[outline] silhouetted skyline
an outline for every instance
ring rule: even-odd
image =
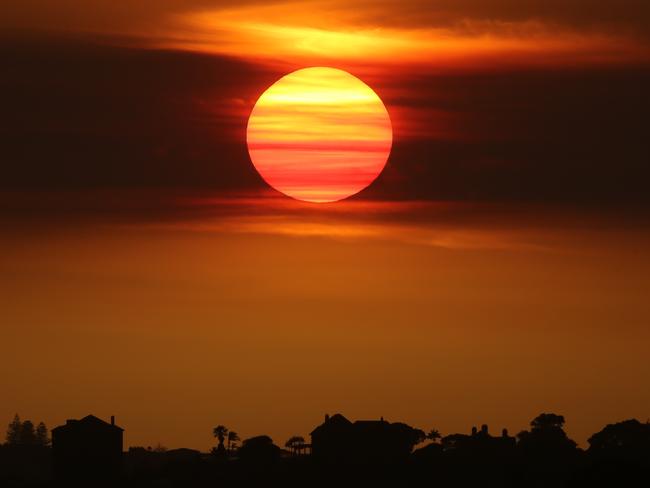
[[[32,422],[15,417],[8,427],[5,444],[0,446],[0,480],[14,486],[37,482],[44,486],[56,483],[119,486],[151,482],[189,483],[193,486],[203,486],[216,481],[326,481],[344,477],[361,481],[391,481],[404,483],[430,481],[468,486],[478,483],[505,487],[550,486],[611,486],[611,482],[624,486],[650,477],[650,422],[642,423],[634,419],[607,425],[589,438],[589,447],[583,450],[565,434],[565,417],[552,413],[542,413],[532,420],[528,429],[511,436],[505,428],[494,436],[486,424],[472,427],[470,432],[442,435],[434,428],[428,433],[403,423],[383,419],[350,421],[340,413],[326,416],[310,433],[310,443],[300,436],[288,438],[284,449],[269,436],[261,434],[243,440],[239,446],[237,435],[223,425],[214,426],[213,433],[217,444],[209,453],[183,448],[123,446],[123,428],[115,424],[115,416],[108,423],[92,415],[79,419],[68,419],[65,424],[52,429],[52,443],[50,448],[45,425],[40,423],[39,436],[32,435]]]
[[[366,431],[389,443],[403,453],[410,435],[423,433],[433,445],[500,449],[516,441],[515,451],[537,448],[530,421],[542,411],[564,416],[563,433],[582,450],[604,425],[650,418],[650,215],[648,117],[650,110],[650,0],[264,0],[3,0],[0,16],[0,338],[0,420],[22,415],[13,433],[42,454],[48,428],[90,415],[125,427],[123,443],[157,471],[165,445],[183,463],[205,466],[203,455],[215,449],[224,460],[237,450],[274,457],[311,452],[311,431],[340,412],[346,437],[367,444]],[[332,203],[307,203],[334,195],[351,197]],[[436,458],[437,446],[415,457]]]

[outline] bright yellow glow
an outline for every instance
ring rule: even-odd
[[[573,62],[623,61],[641,55],[636,42],[609,33],[585,32],[562,28],[535,20],[513,21],[494,20],[490,21],[464,20],[453,25],[443,25],[432,22],[432,27],[398,26],[365,23],[355,8],[347,8],[343,2],[311,2],[299,5],[292,2],[281,2],[264,5],[245,5],[223,9],[191,12],[180,15],[175,19],[178,34],[173,36],[166,35],[164,44],[176,47],[289,63],[312,63],[316,60],[334,60],[358,63],[413,64],[444,66],[487,66],[507,62],[534,64]]]
[[[257,101],[248,122],[247,137],[250,156],[261,176],[274,188],[297,199],[313,202],[328,202],[340,200],[358,192],[369,185],[379,174],[385,166],[392,142],[392,128],[386,108],[373,90],[357,78],[342,70],[323,67],[314,67],[296,71],[282,78],[268,89]]]

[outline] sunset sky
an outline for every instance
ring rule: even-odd
[[[244,438],[266,432],[280,445],[291,435],[306,436],[326,413],[340,412],[351,418],[385,418],[448,434],[486,423],[497,433],[503,426],[516,433],[543,410],[565,415],[569,434],[584,447],[588,436],[609,422],[650,418],[650,216],[648,118],[650,111],[650,2],[643,0],[583,0],[276,1],[142,0],[8,0],[0,13],[0,162],[0,326],[4,343],[0,357],[0,422],[18,414],[53,427],[72,417],[115,415],[128,445],[209,448],[213,426],[223,423]],[[347,70],[377,93],[391,118],[392,138],[378,119],[362,116],[363,133],[335,118],[366,108],[351,103],[337,106],[333,124],[360,137],[351,153],[378,141],[392,148],[385,169],[369,187],[345,201],[318,204],[296,201],[269,187],[252,164],[247,143],[248,119],[259,97],[280,78],[297,69],[319,66]],[[267,138],[294,145],[306,132],[274,122],[271,132],[257,132],[258,149],[269,149]]]

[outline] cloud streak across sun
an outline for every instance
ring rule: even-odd
[[[247,131],[247,142],[252,161],[263,178],[274,188],[292,197],[311,202],[331,202],[353,195],[369,185],[384,168],[392,143],[392,128],[388,113],[382,102],[372,89],[357,78],[344,71],[325,67],[312,67],[294,72],[281,78],[260,96],[250,116]]]

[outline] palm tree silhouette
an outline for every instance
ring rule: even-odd
[[[436,429],[431,429],[426,435],[425,437],[435,443],[437,440],[441,438],[441,436],[440,432]]]
[[[236,443],[240,440],[240,438],[237,433],[233,431],[229,431],[227,435],[228,443],[228,452],[232,452],[233,448],[236,447]]]
[[[228,433],[228,428],[223,425],[217,425],[213,430],[213,436],[218,439],[219,443],[218,448],[220,450],[225,449],[224,442]]]

